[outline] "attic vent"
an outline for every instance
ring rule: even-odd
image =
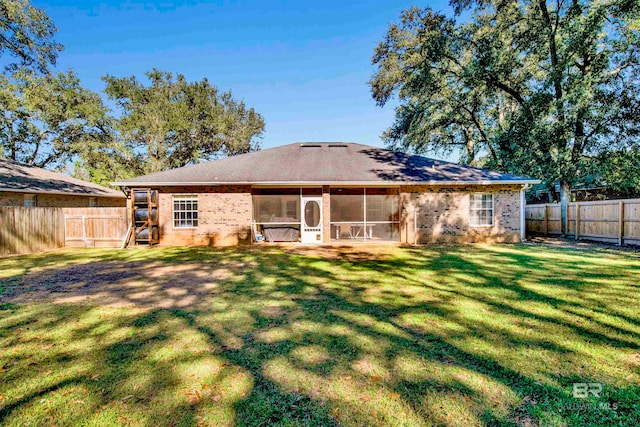
[[[345,144],[329,144],[329,148],[347,148],[347,145]]]
[[[304,148],[319,148],[322,146],[319,144],[301,144],[301,147]]]

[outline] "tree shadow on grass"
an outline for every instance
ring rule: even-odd
[[[0,316],[0,366],[8,366],[0,387],[0,420],[10,425],[27,424],[28,417],[71,425],[81,420],[100,425],[364,425],[515,425],[537,420],[587,425],[640,419],[632,399],[638,388],[621,386],[639,379],[640,360],[632,358],[640,343],[632,333],[637,317],[616,313],[612,315],[629,324],[623,328],[600,321],[596,314],[617,302],[608,294],[581,303],[573,297],[588,289],[571,260],[552,266],[568,280],[553,285],[545,284],[544,277],[524,273],[550,262],[510,246],[491,251],[462,247],[382,250],[373,256],[359,249],[333,248],[325,252],[262,247],[246,249],[169,249],[93,258],[90,265],[78,258],[55,269],[55,263],[15,280],[30,286],[13,292]],[[596,409],[580,416],[561,409],[573,401],[571,384],[580,381],[603,382],[615,401],[628,406],[617,412]],[[85,395],[85,406],[71,403]]]

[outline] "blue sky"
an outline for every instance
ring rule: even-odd
[[[378,108],[371,97],[367,81],[375,70],[370,61],[374,48],[383,37],[390,22],[397,21],[401,10],[415,4],[410,2],[379,0],[320,1],[316,2],[268,0],[256,1],[174,2],[169,1],[147,2],[34,1],[34,5],[45,10],[59,28],[57,40],[66,47],[58,59],[58,69],[73,68],[87,88],[101,92],[104,86],[100,78],[105,74],[120,76],[141,75],[152,68],[185,74],[191,81],[206,77],[221,90],[229,90],[264,116],[267,128],[261,143],[264,148],[300,141],[350,141],[382,146],[379,134],[393,122],[393,105]],[[437,10],[449,11],[446,0],[426,3]]]

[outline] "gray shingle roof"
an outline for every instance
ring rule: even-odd
[[[537,183],[537,180],[452,163],[354,143],[296,143],[282,146],[142,176],[113,183],[113,185],[130,186],[245,184],[368,184],[373,185],[398,183],[439,183],[443,184],[462,183]]]
[[[58,173],[27,165],[17,162],[5,159],[0,159],[0,192],[18,192],[25,193],[74,195],[119,198],[125,198],[124,194],[119,191],[101,186],[90,182],[87,182]]]

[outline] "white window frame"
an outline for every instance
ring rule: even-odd
[[[37,195],[35,194],[24,194],[23,202],[23,206],[26,207],[37,207]]]
[[[495,205],[495,197],[494,193],[483,192],[479,192],[470,194],[470,199],[469,223],[471,227],[494,227]],[[478,218],[474,216],[474,212],[480,212],[485,211],[489,213],[488,218],[490,218],[490,224],[481,224],[474,221],[474,217],[476,219]],[[478,208],[476,207],[474,202],[476,197],[480,197],[481,203],[484,196],[491,196],[491,207],[489,208],[482,207]]]
[[[199,224],[199,204],[198,195],[188,194],[183,195],[172,195],[172,224],[174,229],[194,229],[198,228]],[[176,206],[175,204],[176,200],[190,201],[192,204],[195,203],[195,209],[188,210],[185,208],[184,210],[180,209],[176,210]],[[195,220],[192,214],[192,219],[186,219],[186,216],[184,219],[176,218],[176,213],[195,213]],[[191,221],[191,225],[181,225],[177,224],[177,221]],[[193,225],[194,220],[196,225]]]

